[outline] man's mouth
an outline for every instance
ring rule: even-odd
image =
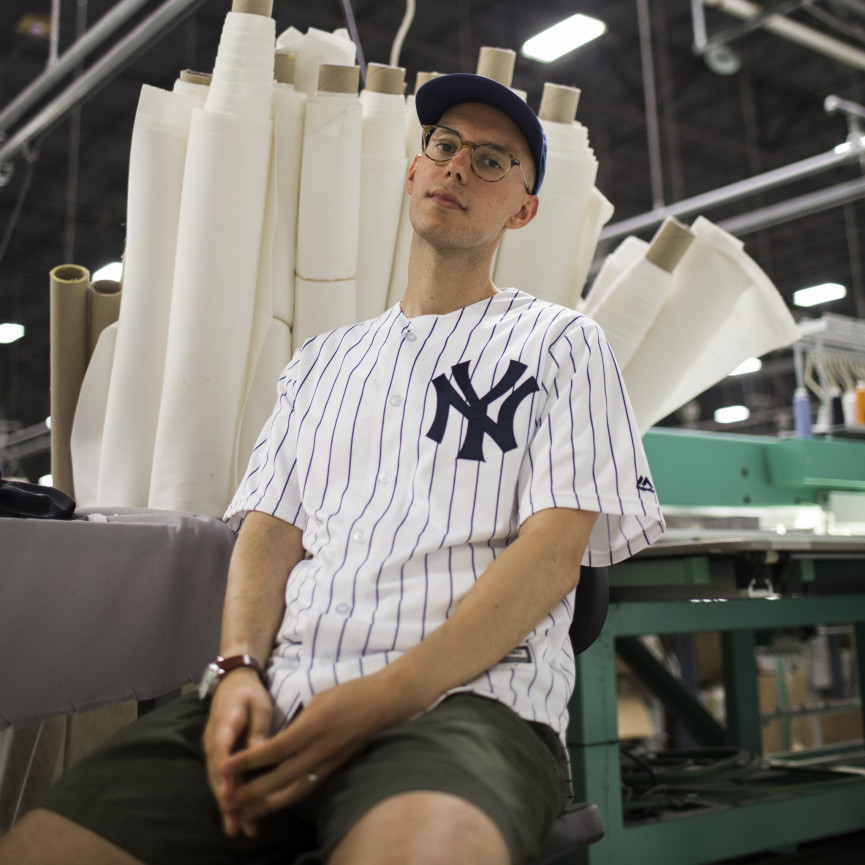
[[[433,201],[441,207],[447,209],[452,209],[465,210],[466,208],[457,196],[450,192],[441,188],[430,190],[428,195]]]

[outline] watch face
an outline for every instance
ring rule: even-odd
[[[199,698],[203,700],[212,694],[219,680],[223,674],[222,670],[216,662],[210,662],[205,670],[200,683],[198,692]]]

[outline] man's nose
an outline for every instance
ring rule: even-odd
[[[471,168],[471,160],[472,152],[471,145],[467,143],[463,143],[448,163],[448,167],[450,171],[456,174],[462,179],[467,178],[467,173]]]

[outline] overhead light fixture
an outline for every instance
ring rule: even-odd
[[[92,275],[91,279],[93,282],[101,280],[107,280],[120,281],[123,267],[122,262],[118,261],[114,261],[107,264],[100,268]]]
[[[714,413],[714,418],[717,423],[723,424],[740,422],[748,419],[750,412],[746,406],[742,405],[733,405],[717,409]]]
[[[826,283],[797,290],[793,294],[793,299],[794,305],[801,307],[808,307],[844,298],[847,292],[845,286],[837,283]]]
[[[741,363],[728,374],[730,376],[736,376],[756,372],[760,370],[762,366],[762,363],[760,359],[756,357],[752,357],[747,359]]]
[[[22,337],[25,332],[25,327],[19,323],[0,323],[0,344],[8,344],[14,342]]]
[[[529,39],[522,45],[521,52],[525,56],[543,63],[551,62],[607,32],[607,25],[598,19],[578,13],[554,25]]]

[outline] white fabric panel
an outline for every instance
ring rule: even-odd
[[[798,336],[794,320],[774,285],[744,250],[742,242],[700,216],[692,227],[696,237],[674,272],[672,293],[637,353],[624,370],[624,377],[641,433],[723,378],[742,361],[791,344]]]
[[[409,208],[410,198],[404,189],[392,264],[387,303],[388,307],[400,302],[404,295],[407,283],[408,267],[413,230],[409,214]],[[406,174],[411,164],[410,158],[406,165]]]
[[[355,323],[358,319],[356,311],[356,284],[354,279],[341,280],[315,281],[306,280],[298,276],[295,285],[295,312],[292,330],[292,345],[295,350],[301,346],[305,340],[324,332],[345,325]]]
[[[567,124],[544,121],[543,125],[548,141],[547,165],[544,183],[539,194],[539,210],[533,222],[519,230],[506,232],[500,246],[494,272],[494,281],[500,285],[517,286],[545,300],[572,307],[579,295],[574,285],[577,271],[579,243],[588,204],[597,173],[597,162],[589,145],[585,128],[578,122]]]
[[[71,445],[73,475],[75,482],[75,502],[80,507],[91,507],[98,501],[98,480],[106,417],[108,396],[116,347],[119,323],[116,322],[103,329],[88,365],[81,387],[73,421],[70,441]]]
[[[575,274],[573,280],[574,301],[572,305],[577,306],[582,295],[598,242],[602,228],[611,219],[614,212],[613,204],[596,188],[591,192],[587,206],[581,235],[578,239]]]
[[[624,239],[615,250],[605,258],[588,294],[580,307],[580,311],[592,317],[595,309],[602,304],[606,293],[621,275],[634,263],[644,256],[649,247],[649,243],[635,236],[629,236]]]
[[[133,507],[147,506],[168,335],[180,203],[191,114],[199,101],[179,92],[172,93],[145,85],[141,92],[132,137],[128,186],[126,246],[124,256],[123,291],[111,387],[108,393],[102,454],[99,459],[98,491],[91,502]]]
[[[284,321],[272,319],[248,381],[238,434],[235,455],[233,487],[239,486],[244,476],[249,457],[276,400],[276,387],[280,374],[291,358],[291,333],[289,327]]]
[[[361,319],[377,317],[387,308],[391,271],[405,190],[406,165],[404,153],[405,100],[402,95],[379,93],[364,90],[360,97],[363,117],[357,279],[357,317]]]

